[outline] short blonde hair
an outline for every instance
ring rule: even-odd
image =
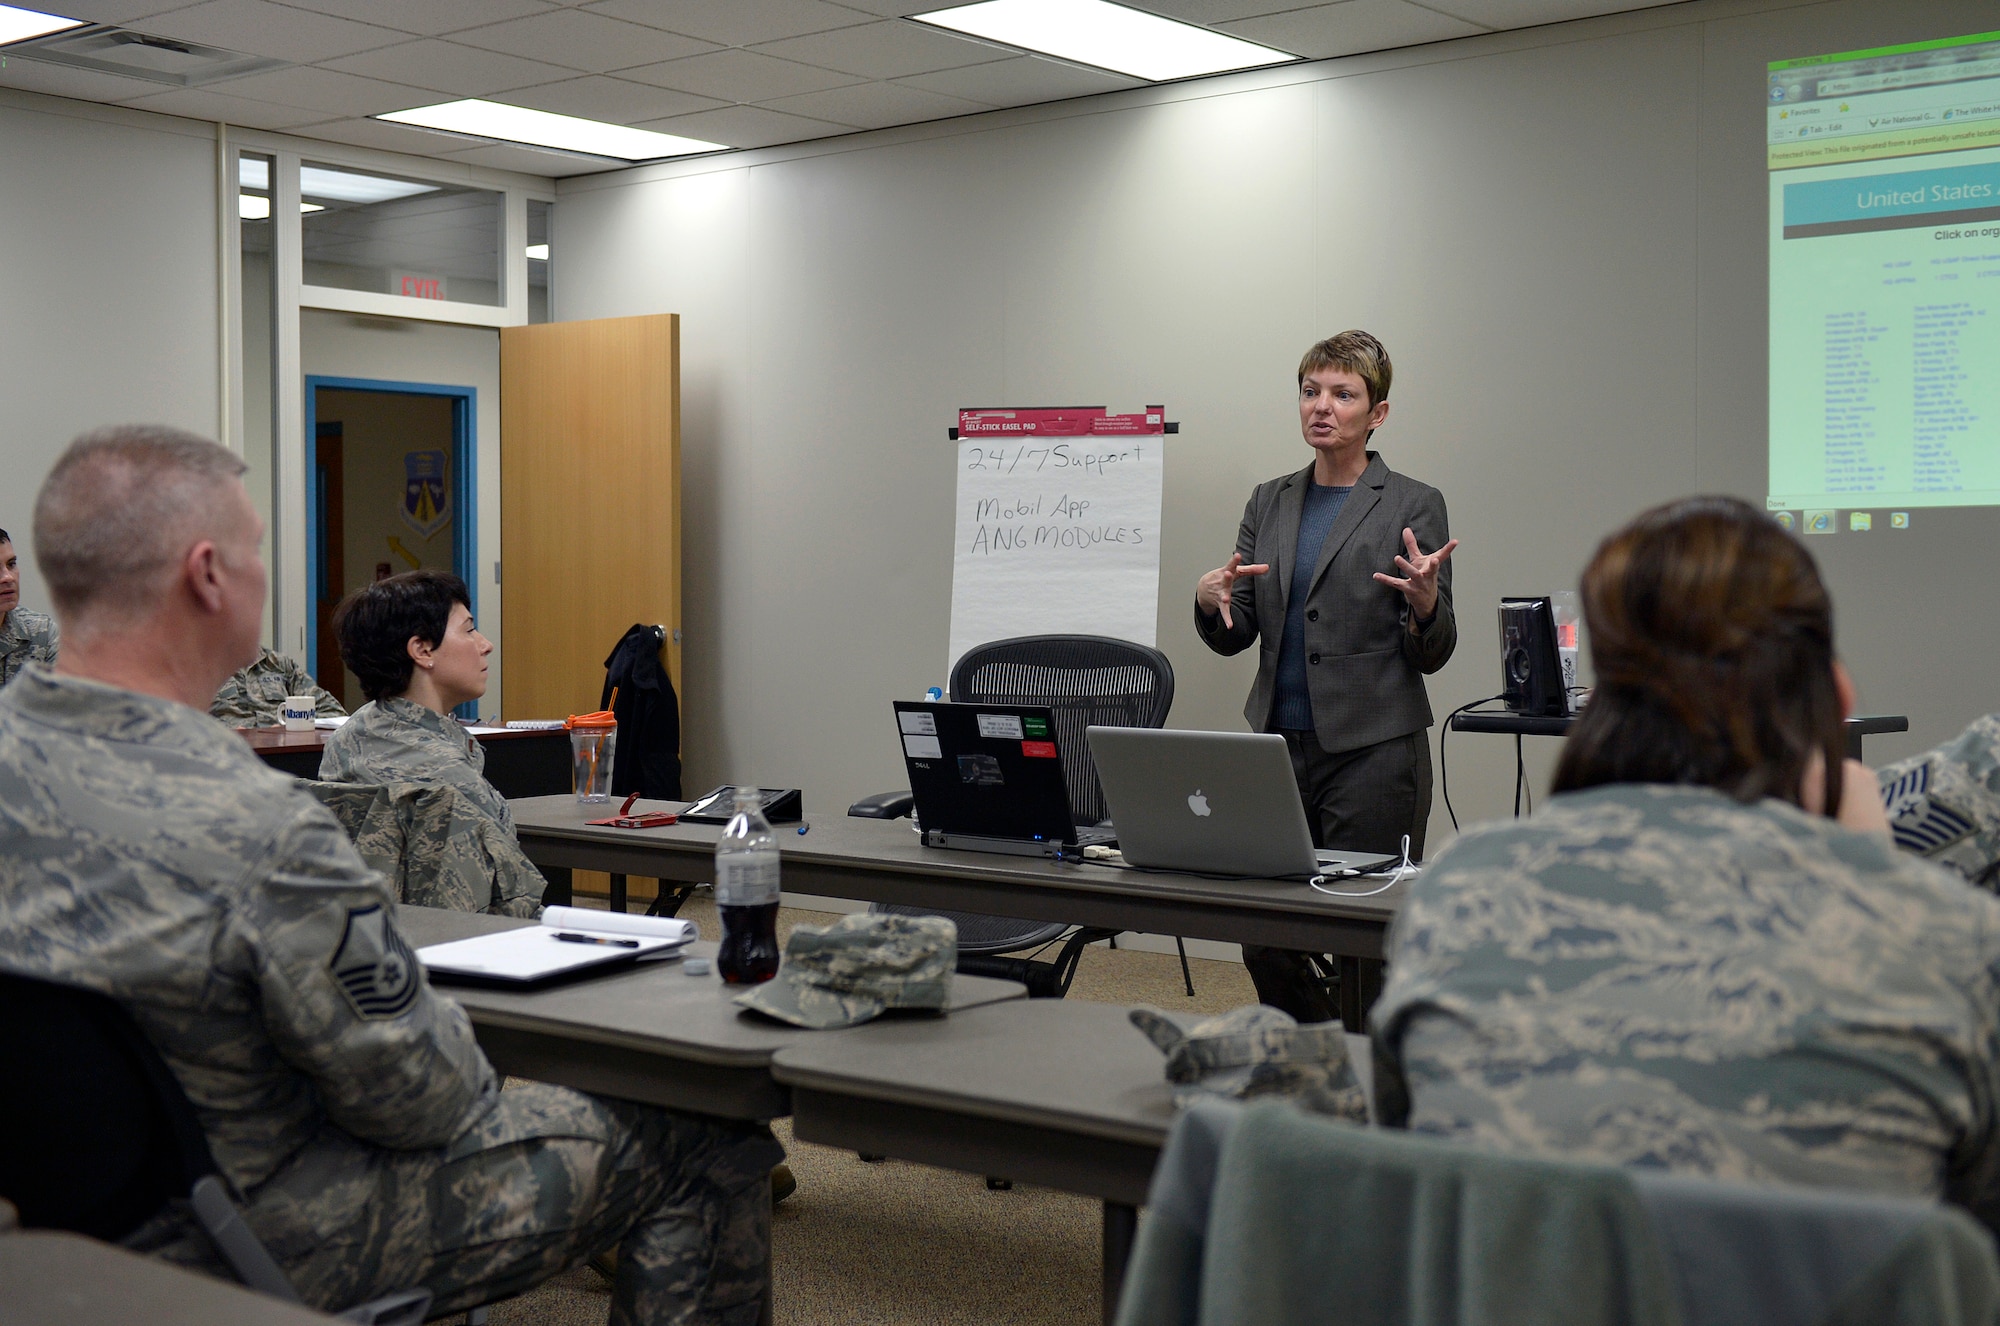
[[[1307,376],[1330,369],[1352,373],[1361,378],[1368,389],[1371,407],[1388,398],[1394,369],[1387,351],[1376,337],[1364,330],[1350,329],[1314,344],[1302,358],[1298,372],[1298,384],[1302,388]]]
[[[56,461],[38,495],[33,518],[36,557],[54,605],[62,617],[142,612],[156,599],[162,577],[195,538],[212,533],[226,517],[226,487],[248,468],[241,458],[211,440],[177,429],[156,425],[124,425],[79,435]]]

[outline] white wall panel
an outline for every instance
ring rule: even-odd
[[[0,243],[6,275],[0,281],[0,399],[7,409],[0,433],[0,527],[12,532],[23,561],[23,605],[46,612],[49,604],[32,557],[31,508],[44,475],[68,440],[85,429],[114,423],[159,421],[214,437],[218,430],[215,151],[213,141],[166,119],[149,128],[129,114],[71,113],[72,103],[13,94],[0,97]]]

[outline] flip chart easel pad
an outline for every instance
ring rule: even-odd
[[[953,592],[948,667],[970,648],[998,639],[1048,633],[1097,634],[1153,645],[1156,637],[1159,566],[1159,532],[1164,470],[1164,437],[1151,436],[973,438],[959,441]]]

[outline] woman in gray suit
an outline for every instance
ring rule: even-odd
[[[1314,454],[1309,467],[1262,483],[1250,496],[1230,561],[1197,582],[1196,627],[1203,640],[1218,653],[1232,655],[1259,644],[1259,667],[1244,712],[1253,729],[1285,736],[1314,841],[1323,847],[1399,853],[1407,833],[1412,858],[1421,857],[1433,790],[1427,731],[1433,720],[1422,677],[1443,667],[1457,643],[1448,560],[1458,543],[1449,537],[1444,499],[1436,489],[1392,471],[1366,443],[1388,417],[1392,364],[1380,342],[1366,331],[1350,330],[1311,346],[1298,371],[1301,432]],[[1304,1021],[1332,1021],[1336,1011],[1300,953],[1246,946],[1245,958],[1262,1000]]]

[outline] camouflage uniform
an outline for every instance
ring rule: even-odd
[[[1898,847],[1931,859],[1988,890],[1995,889],[2000,869],[2000,713],[1975,720],[1957,739],[1926,753],[1886,767],[1877,772],[1887,812]]]
[[[347,722],[329,736],[323,752],[320,780],[385,786],[397,784],[450,785],[503,829],[511,840],[517,835],[507,800],[483,776],[485,752],[456,719],[402,698],[389,698],[362,705]]]
[[[239,727],[271,726],[282,722],[284,701],[293,694],[314,696],[317,716],[344,716],[347,711],[337,698],[324,689],[296,662],[267,648],[256,661],[232,675],[221,687],[210,707],[211,715]]]
[[[365,862],[386,875],[400,900],[411,905],[533,918],[539,915],[546,881],[513,840],[450,785],[395,784],[388,787],[341,783],[307,782],[303,785],[338,818]]]
[[[394,923],[394,901],[324,808],[196,710],[37,669],[0,695],[0,969],[95,988],[126,1004],[192,1099],[219,1167],[246,1199],[245,1218],[311,1304],[336,1309],[397,1287],[430,1286],[441,1312],[517,1291],[623,1239],[610,1319],[620,1323],[751,1323],[760,1311],[768,1243],[768,1169],[780,1156],[766,1129],[691,1118],[539,1084],[502,1093],[460,1006],[432,990]],[[173,1206],[128,1239],[129,1246],[213,1268],[213,1251]]]
[[[4,625],[0,627],[0,687],[4,687],[31,662],[54,665],[59,649],[59,633],[55,621],[47,615],[16,608],[7,613]]]
[[[1790,1183],[1959,1200],[1994,1223],[2000,1168],[2000,900],[1870,837],[1771,799],[1745,806],[1709,788],[1619,784],[1556,797],[1539,817],[1471,830],[1444,851],[1416,882],[1391,934],[1388,984],[1372,1013],[1378,1118],[1509,1152],[1661,1167],[1740,1181]]]

